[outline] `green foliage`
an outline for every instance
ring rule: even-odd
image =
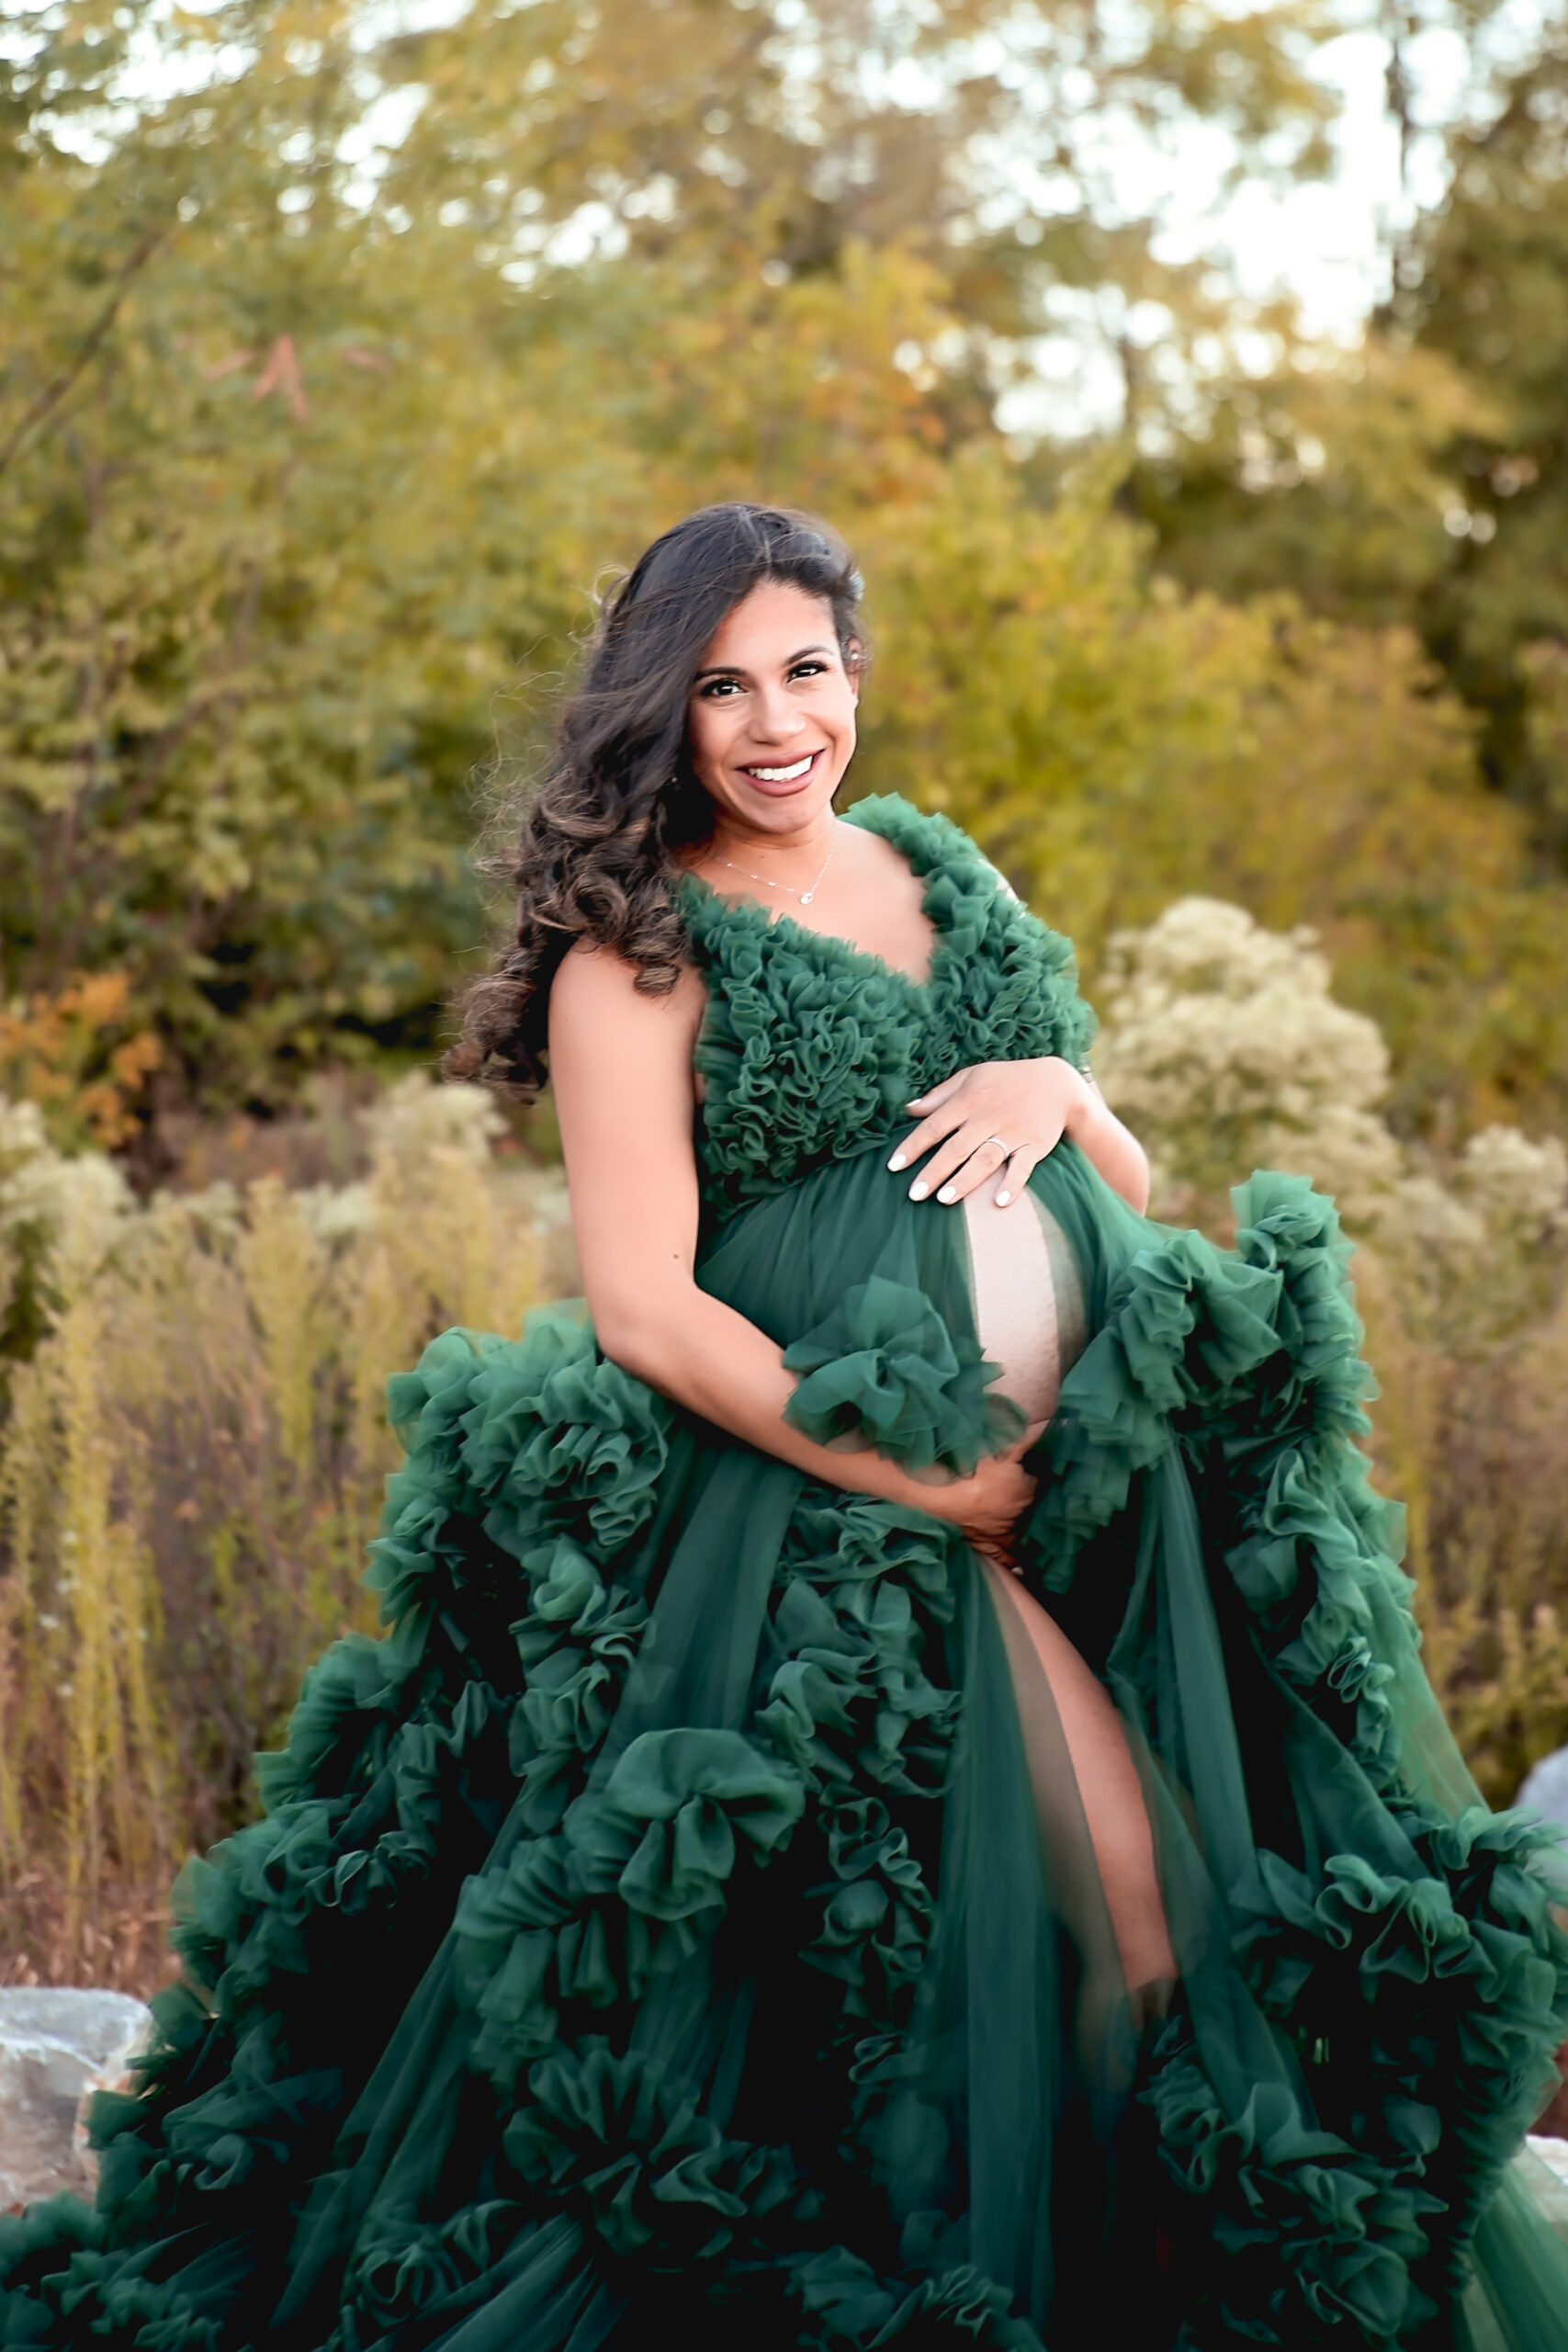
[[[1145,922],[1184,891],[1221,892],[1279,928],[1312,922],[1332,953],[1344,995],[1385,1030],[1397,1069],[1394,1112],[1402,1126],[1451,1137],[1498,1115],[1561,1116],[1568,1097],[1568,897],[1533,886],[1519,815],[1487,792],[1474,770],[1472,721],[1406,630],[1357,628],[1310,616],[1279,595],[1238,607],[1201,592],[1185,596],[1149,567],[1146,533],[1117,514],[1108,496],[1115,460],[1089,465],[1048,510],[1021,506],[1006,458],[978,448],[953,462],[941,496],[867,515],[858,535],[876,581],[882,637],[858,776],[943,807],[982,841],[1023,894],[1077,942],[1092,980],[1111,930]]]
[[[1367,767],[1366,704],[1377,706],[1367,800],[1418,834],[1433,796],[1464,801],[1462,729],[1404,650],[1162,589],[1116,509],[1116,469],[1090,472],[1059,505],[997,435],[991,404],[1062,285],[1169,302],[1177,342],[1214,328],[1215,303],[1104,205],[1086,154],[1096,107],[1223,121],[1245,158],[1293,141],[1297,170],[1317,167],[1325,96],[1291,62],[1305,17],[1149,7],[1115,49],[1085,51],[1078,11],[961,0],[919,12],[856,6],[817,19],[707,0],[470,8],[458,25],[372,44],[336,0],[248,0],[158,27],[188,93],[106,118],[117,60],[153,15],[62,3],[37,17],[39,49],[13,68],[1,287],[10,327],[0,386],[0,926],[14,1018],[98,973],[119,972],[162,1057],[141,1105],[283,1101],[321,1062],[432,1049],[457,959],[475,945],[472,781],[500,728],[526,741],[536,705],[513,683],[558,675],[603,564],[702,498],[761,490],[827,507],[864,545],[883,642],[866,776],[950,798],[1087,946],[1178,888],[1224,887],[1273,920],[1317,919],[1413,1069],[1411,1116],[1461,1096],[1551,1097],[1561,1042],[1488,1019],[1500,992],[1540,1003],[1496,943],[1516,933],[1508,839],[1465,809],[1476,903],[1458,915],[1452,865],[1413,884],[1389,872],[1389,823],[1339,787],[1337,824],[1299,864],[1278,831],[1283,803],[1313,831],[1324,782]],[[1373,975],[1442,965],[1457,927],[1481,1011],[1453,1021],[1425,978],[1401,1009]],[[412,116],[400,145],[377,152],[366,109],[374,96]],[[1021,183],[998,158],[1027,130],[1039,182]],[[1261,895],[1281,848],[1295,898]],[[896,103],[898,75],[941,102]]]
[[[1568,43],[1552,11],[1532,55],[1450,137],[1449,192],[1397,256],[1393,296],[1355,353],[1296,352],[1265,379],[1220,384],[1199,426],[1172,435],[1137,467],[1134,503],[1160,529],[1162,559],[1180,579],[1234,597],[1288,583],[1325,615],[1412,626],[1481,722],[1482,764],[1491,784],[1526,809],[1537,869],[1558,881],[1568,868],[1568,789],[1552,697],[1568,614]]]
[[[1422,343],[1492,390],[1495,414],[1488,427],[1468,434],[1460,447],[1470,529],[1434,611],[1431,628],[1461,688],[1488,717],[1488,755],[1498,778],[1531,811],[1541,849],[1560,870],[1568,864],[1568,783],[1560,754],[1541,740],[1536,645],[1545,639],[1547,657],[1568,642],[1568,45],[1559,29],[1512,84],[1494,121],[1456,141],[1453,192],[1427,238],[1420,328]]]
[[[25,177],[31,243],[11,247],[5,267],[23,323],[7,356],[7,411],[41,398],[118,295],[113,332],[57,409],[35,424],[0,484],[0,560],[9,594],[0,634],[0,820],[8,983],[52,994],[77,968],[127,970],[172,1046],[172,1064],[221,1089],[268,1091],[273,1067],[352,1050],[439,995],[447,958],[472,929],[462,779],[487,739],[486,691],[506,673],[496,605],[527,627],[526,600],[465,587],[486,535],[460,532],[429,405],[433,370],[398,367],[349,231],[293,239],[279,210],[264,72],[208,128],[187,125],[177,148],[119,153],[89,175],[55,155]]]
[[[1374,322],[1359,345],[1348,353],[1292,348],[1276,373],[1251,381],[1237,376],[1214,386],[1199,425],[1135,464],[1130,486],[1131,503],[1158,530],[1161,565],[1184,582],[1235,599],[1290,587],[1322,616],[1376,627],[1417,622],[1464,560],[1444,516],[1462,511],[1467,492],[1460,446],[1502,426],[1503,408],[1486,382],[1462,371],[1450,357]]]

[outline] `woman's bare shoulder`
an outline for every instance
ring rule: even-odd
[[[682,967],[671,988],[654,992],[637,986],[641,967],[615,950],[580,938],[564,956],[552,981],[549,1012],[552,1038],[559,1024],[569,1029],[611,1027],[622,1042],[637,1037],[651,1047],[656,1042],[666,1049],[677,1040],[688,1057],[705,1006],[705,992],[700,975],[692,967]]]
[[[553,980],[547,1020],[551,1078],[563,1123],[586,1120],[592,1135],[634,1128],[645,1148],[650,1136],[674,1123],[689,1136],[692,1103],[700,1097],[692,1063],[705,1001],[697,974],[682,968],[671,989],[657,994],[637,988],[638,966],[611,949],[578,943],[564,956]]]

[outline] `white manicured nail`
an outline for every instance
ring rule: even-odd
[[[942,1188],[937,1196],[940,1203],[951,1204],[957,1197],[954,1188],[951,1185],[946,1185]]]
[[[927,1196],[929,1186],[922,1181],[918,1181],[910,1187],[908,1197],[913,1201],[921,1201]]]
[[[907,1166],[906,1157],[901,1153],[897,1153],[888,1161],[887,1166],[890,1172],[899,1172]]]
[[[1004,1206],[1010,1202],[1011,1195],[1009,1191],[1004,1190],[998,1193],[996,1196],[996,1204],[999,1207]]]

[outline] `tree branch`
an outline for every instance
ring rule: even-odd
[[[73,357],[38,394],[0,447],[0,474],[5,471],[29,434],[59,406],[93,359],[107,335],[132,281],[169,232],[166,223],[146,232],[119,270],[113,293],[88,331]]]

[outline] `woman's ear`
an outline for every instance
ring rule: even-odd
[[[853,698],[858,702],[863,665],[863,646],[859,639],[852,639],[845,650],[845,668]]]

